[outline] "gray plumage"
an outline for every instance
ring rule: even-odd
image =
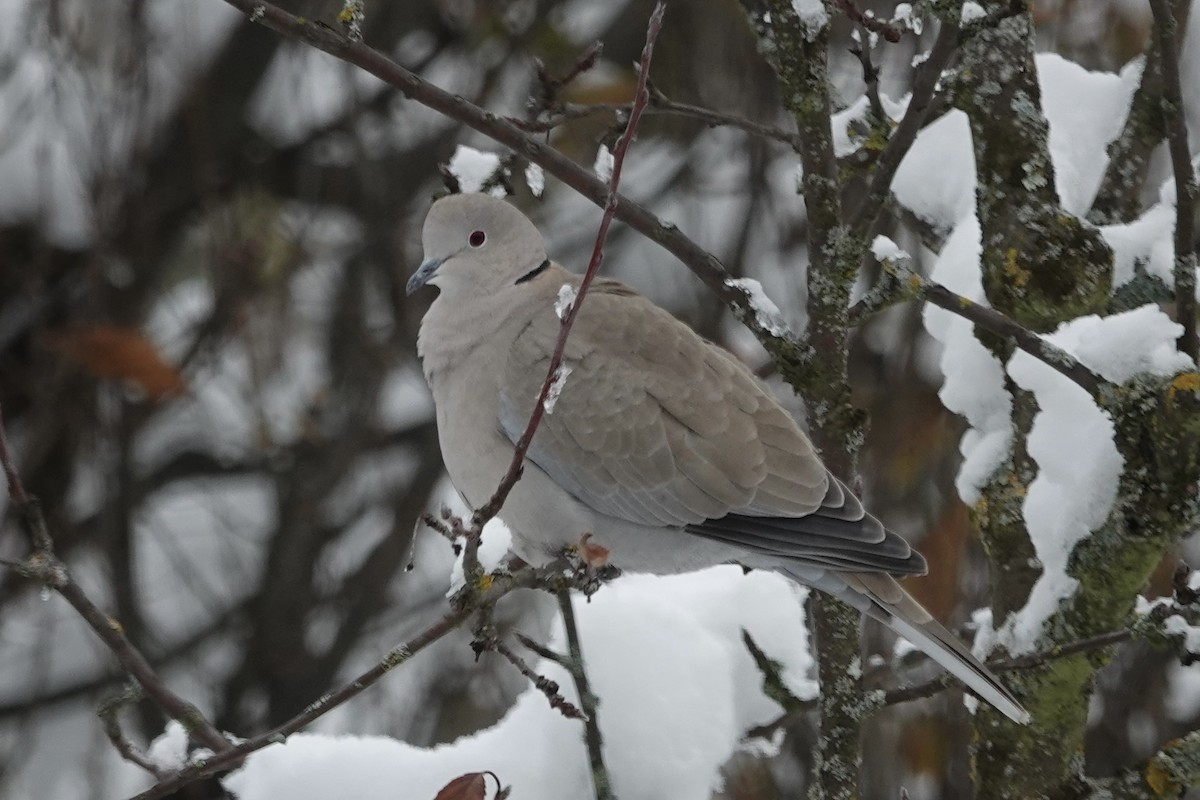
[[[570,370],[552,412],[544,416],[529,450],[527,468],[499,514],[514,533],[516,551],[531,563],[542,563],[588,534],[609,552],[609,563],[629,572],[676,573],[727,562],[774,570],[839,598],[907,638],[1012,719],[1023,722],[1029,717],[1003,685],[895,581],[893,575],[925,573],[925,560],[864,510],[858,499],[823,466],[809,439],[747,367],[623,284],[598,278],[590,289],[567,343],[564,363]],[[555,308],[562,286],[577,290],[581,277],[547,260],[543,239],[527,217],[506,202],[482,195],[454,195],[435,202],[424,224],[423,239],[426,260],[408,283],[409,294],[429,282],[441,290],[421,323],[417,347],[435,402],[441,447],[449,477],[467,504],[477,508],[489,499],[507,468],[543,383],[561,324]]]

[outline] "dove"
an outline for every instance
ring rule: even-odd
[[[591,284],[568,339],[558,381],[560,392],[533,437],[524,470],[498,515],[513,532],[515,553],[532,564],[543,564],[586,541],[621,571],[672,574],[728,563],[773,571],[838,598],[907,639],[1012,720],[1025,723],[1030,716],[1003,684],[958,640],[901,587],[895,577],[926,572],[925,560],[902,537],[886,529],[822,462],[811,440],[761,381],[741,362],[623,283],[599,277]],[[424,260],[405,286],[409,295],[429,284],[440,290],[419,325],[418,354],[435,402],[437,427],[446,470],[457,492],[471,509],[485,505],[497,488],[538,398],[559,334],[564,305],[574,299],[582,278],[549,259],[543,238],[533,222],[509,202],[481,194],[456,194],[435,201],[423,225]]]

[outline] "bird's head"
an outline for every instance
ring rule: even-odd
[[[428,283],[438,286],[444,293],[457,294],[463,293],[491,295],[518,283],[525,277],[544,267],[546,257],[544,240],[535,226],[522,212],[505,201],[482,194],[458,194],[444,197],[433,204],[425,220],[422,237],[424,261],[407,282],[406,290],[409,295]]]

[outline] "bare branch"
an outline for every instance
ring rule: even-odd
[[[871,228],[888,198],[892,181],[903,159],[911,148],[929,113],[940,77],[957,49],[959,30],[957,22],[943,20],[932,48],[914,76],[911,97],[903,117],[884,148],[877,163],[866,195],[848,217],[851,227],[864,235]]]
[[[552,708],[558,710],[565,717],[572,719],[588,720],[588,716],[576,706],[565,699],[561,694],[558,683],[537,673],[516,653],[499,639],[494,639],[488,643],[488,647],[494,650],[507,660],[525,677],[532,683],[534,687],[547,698]]]
[[[8,481],[10,499],[16,508],[33,546],[33,552],[25,561],[11,566],[23,576],[39,581],[62,596],[79,614],[110,650],[128,674],[134,678],[146,693],[167,715],[183,724],[192,737],[218,754],[231,748],[227,739],[218,732],[197,707],[174,693],[125,634],[119,621],[108,616],[95,605],[78,584],[73,581],[65,565],[53,552],[51,539],[38,501],[26,492],[9,448],[3,419],[0,415],[0,461]]]
[[[603,741],[599,726],[597,710],[598,700],[591,689],[585,669],[584,660],[570,593],[567,589],[556,593],[568,642],[569,658],[562,662],[572,676],[585,717],[585,739],[588,751],[596,800],[615,800],[606,766],[603,757]]]
[[[853,0],[834,0],[834,5],[850,20],[860,25],[866,30],[880,35],[889,42],[896,43],[900,41],[902,34],[901,30],[888,22],[877,17],[870,13],[865,13],[857,7]]]
[[[122,707],[140,700],[144,696],[137,684],[130,684],[123,690],[101,703],[97,711],[103,725],[105,733],[112,745],[125,760],[138,766],[160,780],[166,776],[166,772],[154,762],[125,736],[119,721],[119,714]]]
[[[1073,356],[994,308],[982,305],[952,291],[940,284],[931,281],[899,264],[885,263],[885,273],[879,293],[873,290],[851,310],[851,318],[860,320],[895,301],[920,298],[971,321],[980,327],[1012,342],[1015,346],[1064,375],[1094,397],[1108,381],[1081,363]],[[890,297],[881,296],[890,290]]]
[[[647,116],[677,116],[696,120],[711,126],[721,126],[737,128],[751,134],[774,140],[794,148],[798,147],[798,134],[779,128],[764,125],[745,118],[698,106],[672,100],[653,85],[649,85],[649,102],[643,113]],[[531,121],[510,117],[505,119],[522,130],[532,133],[543,133],[575,120],[601,114],[628,116],[633,104],[611,103],[591,104],[565,104],[557,108],[557,112],[541,120]]]
[[[1177,321],[1182,325],[1184,330],[1177,343],[1178,349],[1196,361],[1200,360],[1200,340],[1197,336],[1195,221],[1193,210],[1199,193],[1189,151],[1188,136],[1180,83],[1178,48],[1176,42],[1176,24],[1168,0],[1150,0],[1158,46],[1163,84],[1163,102],[1161,107],[1176,186],[1176,222],[1174,236],[1174,272]]]
[[[597,205],[607,205],[608,186],[590,172],[511,122],[435,86],[394,62],[378,51],[348,39],[329,27],[296,17],[270,3],[256,0],[223,0],[248,15],[250,21],[264,26],[288,38],[301,41],[358,67],[398,89],[404,95],[509,147]],[[726,284],[728,274],[718,259],[678,230],[676,226],[661,219],[641,205],[620,194],[614,216],[671,253],[693,272],[763,343],[775,343],[778,337],[760,324],[747,292],[737,287]]]

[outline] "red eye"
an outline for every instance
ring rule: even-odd
[[[477,248],[482,246],[486,240],[486,235],[484,231],[480,230],[475,230],[470,235],[468,240],[471,247]]]

